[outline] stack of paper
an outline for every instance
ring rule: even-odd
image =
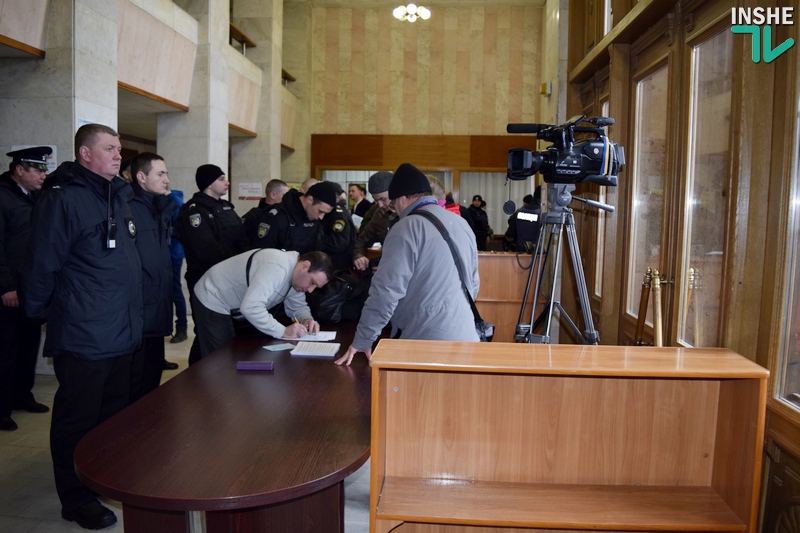
[[[290,353],[293,355],[297,355],[323,357],[334,357],[338,352],[340,347],[340,343],[312,342],[301,341],[297,345]]]

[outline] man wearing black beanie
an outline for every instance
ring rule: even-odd
[[[311,251],[320,250],[320,222],[326,214],[331,212],[337,204],[337,193],[340,189],[337,183],[324,181],[312,185],[305,194],[295,190],[288,191],[280,203],[260,208],[258,214],[248,219],[245,232],[252,248],[274,248],[298,252],[302,254]]]
[[[477,251],[473,234],[467,223],[460,217],[442,208],[431,194],[431,187],[427,177],[413,165],[404,162],[395,172],[388,189],[389,196],[400,219],[387,234],[383,247],[381,262],[372,280],[369,296],[364,306],[353,342],[343,357],[337,360],[336,364],[350,364],[355,354],[361,350],[370,358],[373,344],[387,323],[391,320],[393,338],[428,340],[479,341],[470,304],[462,288],[462,276],[472,299],[477,296],[479,285]],[[452,242],[463,269],[460,275],[449,246],[433,222],[422,216],[413,216],[417,211],[430,213],[443,225]]]
[[[241,219],[230,202],[221,198],[227,192],[230,185],[225,174],[221,168],[212,164],[204,164],[197,168],[196,175],[197,193],[183,205],[176,221],[175,229],[184,248],[187,266],[185,277],[190,295],[190,304],[194,309],[194,286],[203,274],[214,265],[248,249],[247,242],[243,231]],[[189,363],[198,362],[200,355],[196,340],[190,351]]]

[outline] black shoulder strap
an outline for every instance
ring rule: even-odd
[[[264,249],[263,248],[255,251],[249,256],[246,266],[246,283],[249,288],[250,272],[251,266],[253,259],[256,254]]]
[[[469,303],[475,319],[480,320],[481,318],[465,282],[465,278],[463,264],[445,227],[437,217],[428,211],[417,209],[409,213],[413,215],[419,215],[429,220],[438,230],[448,245],[455,263],[461,282],[463,291]]]

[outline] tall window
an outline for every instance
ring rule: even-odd
[[[724,259],[725,223],[727,216],[726,191],[729,183],[730,137],[733,38],[730,30],[726,29],[692,48],[692,64],[690,118],[688,142],[687,195],[685,206],[685,227],[683,240],[684,276],[686,280],[681,291],[681,305],[678,341],[687,346],[718,346],[721,322],[721,298]]]
[[[627,284],[627,313],[638,318],[638,308],[641,297],[641,282],[647,267],[661,269],[661,239],[663,212],[666,142],[668,70],[666,64],[636,84],[634,155],[632,176],[633,182],[633,198],[629,240],[631,253]],[[652,324],[652,306],[648,306],[647,319]]]
[[[795,119],[796,128],[795,133],[795,142],[797,147],[793,177],[793,188],[790,204],[788,242],[789,274],[789,285],[787,304],[788,308],[784,314],[788,321],[784,341],[784,345],[778,379],[778,396],[784,399],[796,407],[800,408],[800,233],[800,101],[798,101],[798,114]]]

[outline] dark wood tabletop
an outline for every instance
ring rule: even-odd
[[[304,496],[337,483],[360,467],[369,458],[370,432],[370,370],[366,358],[361,353],[350,367],[335,366],[332,359],[291,356],[288,351],[270,352],[261,346],[286,342],[259,335],[239,337],[186,370],[88,433],[75,450],[75,462],[79,477],[90,489],[128,505],[171,511],[238,509],[266,505]],[[339,323],[336,327],[324,326],[324,330],[336,329],[341,355],[349,347],[356,325]],[[236,371],[236,361],[274,361],[274,371]]]

